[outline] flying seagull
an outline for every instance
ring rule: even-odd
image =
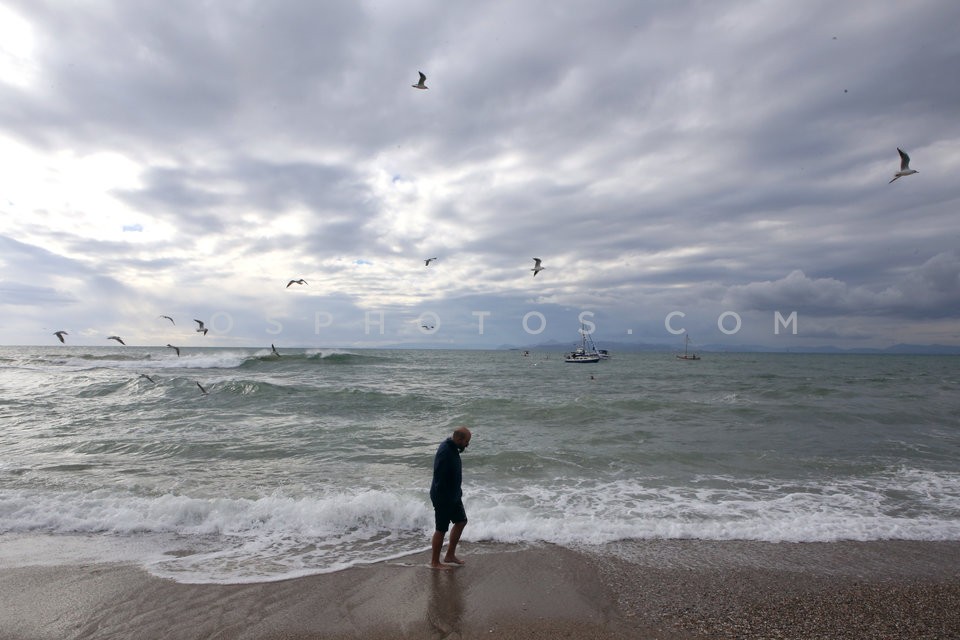
[[[538,273],[546,268],[541,266],[541,258],[533,258],[535,264],[532,269],[534,278]]]
[[[169,320],[171,323],[175,325],[175,322],[173,318],[169,316],[165,315],[161,315],[160,318],[164,318]]]
[[[140,378],[144,378],[148,380],[152,383],[156,384],[155,380],[148,375],[142,373],[138,375]]]
[[[204,327],[204,322],[199,320],[195,319],[193,320],[198,323],[199,327],[196,331],[196,332],[200,332],[204,335],[206,335],[208,331],[208,329]]]
[[[197,380],[196,384],[203,394],[207,394],[207,391]]]
[[[429,266],[430,263],[438,259],[437,257],[433,257],[425,260],[425,266]]]
[[[411,85],[414,88],[425,90],[429,88],[425,84],[426,78],[425,74],[421,71],[419,71],[419,81],[417,84]]]
[[[54,335],[57,336],[57,337],[61,343],[65,343],[64,337],[62,336],[66,335],[70,335],[65,331],[61,330],[61,331],[54,332],[53,336]]]
[[[273,354],[274,354],[278,357],[280,357],[280,355],[278,351],[276,349],[274,345],[275,344],[271,344],[271,349]]]
[[[303,278],[295,280],[290,280],[286,286],[286,288],[288,288],[293,284],[297,284],[304,285],[308,284]]]
[[[909,169],[910,156],[898,147],[897,149],[901,159],[900,171],[895,174],[888,184],[891,183],[901,177],[917,173],[919,171]]]
[[[166,346],[170,348],[174,349],[178,357],[180,356],[180,349],[177,347],[173,345],[168,343]]]
[[[121,345],[125,345],[125,342],[118,336],[110,336],[106,339],[110,340],[114,340],[120,343]]]

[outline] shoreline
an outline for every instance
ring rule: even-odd
[[[283,581],[231,585],[183,584],[152,576],[140,567],[125,563],[18,567],[0,572],[0,638],[12,640],[82,639],[235,638],[239,640],[510,638],[521,640],[564,638],[606,639],[655,638],[666,640],[745,638],[960,638],[960,541],[937,542],[897,541],[809,543],[770,543],[735,541],[654,540],[622,542],[580,552],[549,545],[529,547],[488,543],[464,543],[465,567],[438,572],[427,567],[428,554]]]

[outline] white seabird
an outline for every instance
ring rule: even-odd
[[[897,150],[901,159],[901,165],[900,169],[889,182],[889,184],[901,177],[917,173],[918,171],[909,168],[910,158],[911,157],[898,147]]]
[[[175,325],[175,322],[173,318],[169,316],[165,315],[161,315],[160,318],[164,318],[169,320],[171,323]]]
[[[425,74],[421,71],[419,71],[419,81],[417,84],[411,85],[414,88],[424,90],[429,89],[425,84],[426,78]]]
[[[174,349],[178,357],[180,356],[180,349],[177,347],[173,345],[168,343],[166,346],[170,348]]]
[[[204,322],[199,320],[195,319],[193,320],[198,323],[199,327],[196,331],[202,333],[203,335],[207,335],[208,329],[204,327]]]
[[[532,269],[534,277],[541,271],[546,268],[541,266],[541,258],[533,258],[535,264]]]
[[[288,288],[293,284],[297,284],[304,285],[308,284],[303,278],[295,280],[290,280],[286,286],[286,288]]]

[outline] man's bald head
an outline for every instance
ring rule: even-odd
[[[452,437],[454,442],[461,451],[468,446],[472,435],[469,429],[465,426],[459,426],[454,431]]]

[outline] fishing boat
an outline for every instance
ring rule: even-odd
[[[684,344],[684,354],[677,354],[676,358],[683,360],[701,360],[700,356],[693,352],[689,352],[689,345],[690,339],[688,334],[686,334]]]
[[[601,357],[588,333],[583,328],[582,323],[579,332],[581,336],[580,343],[573,352],[566,354],[564,358],[564,362],[569,363],[596,363],[600,361]]]

